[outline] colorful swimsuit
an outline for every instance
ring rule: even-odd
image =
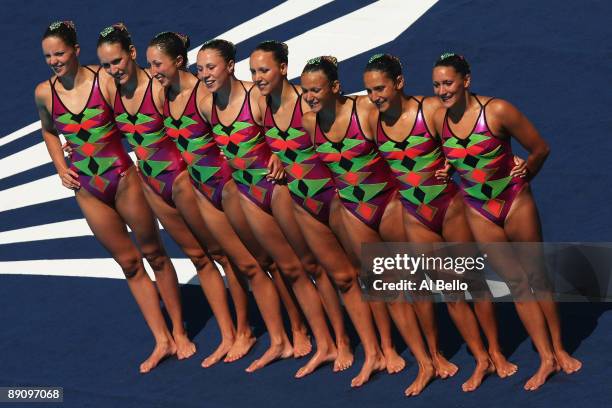
[[[525,180],[519,177],[513,177],[509,175],[514,165],[514,158],[511,148],[510,138],[502,139],[495,137],[490,130],[486,121],[485,108],[492,98],[483,105],[478,98],[474,95],[481,107],[478,119],[469,136],[463,139],[456,137],[450,128],[448,120],[448,110],[445,116],[442,133],[444,155],[456,169],[461,177],[461,187],[466,203],[488,219],[502,227],[513,201],[525,184]]]
[[[121,134],[115,124],[112,109],[105,100],[100,89],[98,74],[88,67],[84,67],[94,74],[94,78],[91,91],[85,107],[80,113],[74,114],[64,105],[55,89],[57,78],[51,83],[52,99],[51,115],[58,131],[63,134],[72,150],[70,168],[78,174],[81,186],[109,206],[114,206],[117,189],[121,178],[133,163],[122,145]]]
[[[167,133],[175,142],[187,166],[193,185],[218,209],[222,210],[222,192],[226,182],[230,179],[231,171],[227,162],[222,156],[211,134],[211,128],[207,121],[202,117],[197,106],[197,91],[201,82],[198,81],[195,86],[184,109],[180,119],[174,119],[170,112],[170,107],[168,97],[164,103],[165,124]]]
[[[439,140],[433,137],[426,124],[423,113],[422,102],[412,97],[418,104],[418,110],[413,127],[406,138],[400,142],[390,139],[384,131],[380,117],[378,121],[376,138],[381,155],[385,158],[399,183],[400,200],[407,211],[434,232],[441,234],[445,214],[453,198],[458,191],[457,187],[453,182],[447,183],[439,181],[435,178],[435,171],[444,168],[444,158]]]
[[[287,176],[288,185],[292,198],[315,218],[324,224],[328,224],[331,202],[336,192],[330,171],[320,159],[307,132],[303,129],[302,120],[303,114],[301,106],[302,97],[298,95],[297,101],[294,108],[288,129],[284,131],[280,130],[275,121],[269,105],[267,105],[264,120],[264,125],[266,140],[272,151],[278,155],[284,163]]]
[[[137,112],[133,115],[128,112],[122,100],[120,86],[118,86],[114,103],[114,110],[115,120],[119,129],[127,138],[138,158],[138,162],[143,178],[148,185],[170,205],[174,206],[172,195],[173,182],[180,173],[185,170],[186,166],[173,140],[166,134],[163,115],[159,113],[153,98],[153,79],[149,77],[149,82],[142,100]]]
[[[378,153],[375,143],[365,138],[360,126],[356,110],[356,103],[354,100],[350,121],[344,138],[337,142],[330,141],[320,128],[318,116],[315,131],[315,145],[322,161],[326,163],[331,171],[342,202],[347,209],[359,219],[374,230],[378,231],[382,216],[387,205],[391,200],[397,190],[397,185],[387,164]]]
[[[211,119],[212,130],[216,143],[223,151],[233,169],[232,175],[241,193],[247,197],[264,211],[271,213],[271,201],[274,184],[266,179],[268,172],[267,165],[272,154],[265,140],[263,130],[255,121],[252,114],[249,99],[250,92],[241,83],[245,91],[245,98],[239,113],[234,121],[228,126],[222,124],[218,116],[216,105],[216,95],[214,95]]]

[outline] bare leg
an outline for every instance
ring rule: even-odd
[[[176,346],[165,323],[160,307],[157,291],[153,283],[144,269],[141,255],[129,236],[123,220],[117,212],[90,194],[84,188],[76,193],[76,200],[87,222],[98,241],[106,248],[121,267],[126,278],[129,287],[155,339],[156,345],[152,353],[140,366],[140,373],[147,373],[158,365],[160,361],[169,356],[176,354]],[[140,188],[137,182],[127,186],[123,179],[119,188],[123,190],[127,188]]]
[[[151,227],[155,231],[156,239],[161,242],[156,219],[152,218],[148,221],[144,218],[147,213],[140,205],[132,204],[130,200],[125,200],[127,205],[121,206],[118,201],[117,208],[122,212],[122,216],[135,234],[140,245],[142,251],[155,273],[158,288],[172,322],[172,335],[177,347],[177,359],[183,359],[188,358],[195,354],[196,349],[195,344],[188,339],[183,322],[181,303],[178,281],[175,271],[168,258],[169,269],[166,265],[165,259],[159,256],[158,252],[145,243],[151,240],[151,237],[147,237],[146,233]],[[145,183],[142,183],[144,195],[153,213],[164,213],[167,208],[173,209]]]
[[[273,217],[258,207],[246,197],[241,195],[241,204],[248,222],[259,242],[273,259],[289,281],[292,287],[304,314],[311,327],[317,346],[317,351],[310,361],[296,373],[296,377],[300,378],[310,373],[320,365],[335,360],[336,356],[336,349],[328,330],[320,298],[313,284],[305,272],[299,259],[292,249]],[[277,214],[278,207],[292,205],[288,190],[282,186],[276,186],[273,192],[272,201],[272,211]]]
[[[540,387],[546,380],[548,376],[555,372],[558,368],[550,341],[543,312],[535,299],[529,297],[531,293],[525,272],[519,267],[507,268],[507,261],[515,255],[510,251],[502,252],[498,249],[493,256],[489,256],[488,261],[509,285],[511,291],[516,299],[515,306],[520,317],[540,356],[541,364],[539,370],[526,382],[524,389],[529,390],[534,390]],[[502,242],[507,242],[508,239],[503,229],[488,220],[471,208],[468,208],[467,217],[470,227],[477,241],[481,243]]]
[[[515,200],[505,223],[505,231],[510,241],[523,242],[542,242],[541,225],[537,209],[528,187],[521,191]],[[561,324],[556,304],[552,298],[552,294],[548,291],[541,291],[537,286],[535,287],[538,303],[545,317],[551,339],[555,357],[561,368],[568,374],[574,373],[580,369],[582,365],[580,361],[572,357],[565,349],[562,342],[561,329]],[[540,269],[530,274],[530,279],[539,281],[547,279],[546,275],[545,266]]]
[[[202,367],[209,367],[222,359],[228,352],[235,340],[236,332],[229,309],[225,285],[220,273],[211,258],[218,262],[228,274],[231,267],[222,252],[218,244],[209,233],[197,207],[195,194],[187,172],[184,172],[175,179],[173,187],[173,199],[184,223],[196,239],[198,246],[193,241],[190,246],[190,252],[186,252],[196,266],[201,286],[219,326],[221,333],[221,343],[213,353],[202,361]],[[186,241],[182,246],[185,250],[188,245]],[[201,252],[205,247],[207,254]]]
[[[344,370],[352,365],[353,357],[348,336],[344,325],[344,321],[336,288],[332,284],[325,270],[320,264],[305,239],[301,228],[296,217],[296,210],[300,213],[302,222],[308,222],[312,217],[291,199],[291,206],[278,206],[274,214],[276,220],[291,246],[298,256],[307,274],[314,279],[324,308],[334,330],[336,337],[337,358],[334,362],[334,371]]]

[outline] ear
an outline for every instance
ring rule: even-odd
[[[74,47],[75,51],[75,55],[78,57],[80,53],[80,48],[79,44],[75,44]]]
[[[399,91],[402,91],[405,85],[405,80],[403,75],[399,75],[395,80],[395,89]]]
[[[131,59],[135,61],[137,57],[137,53],[136,49],[134,45],[130,45],[129,50],[129,54]]]
[[[471,74],[467,74],[463,79],[464,83],[464,86],[467,90],[471,84]]]
[[[179,69],[183,66],[184,60],[183,56],[181,55],[179,55],[175,60],[176,65]]]
[[[235,65],[235,61],[233,60],[229,60],[231,61],[227,62],[227,69],[231,76],[232,75],[234,74]]]
[[[282,76],[286,76],[287,75],[288,67],[287,63],[284,63],[284,62],[280,64],[280,72]]]
[[[334,80],[331,85],[332,93],[337,94],[341,93],[340,92],[340,84],[339,80]]]

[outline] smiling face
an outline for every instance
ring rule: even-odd
[[[135,68],[136,50],[132,45],[129,52],[123,49],[120,43],[103,43],[97,48],[97,52],[100,63],[107,73],[113,77],[117,83],[123,85],[128,82],[130,78],[135,72]]]
[[[255,50],[250,57],[250,71],[252,76],[252,80],[259,89],[262,95],[267,96],[274,90],[282,86],[282,82],[287,73],[287,63],[279,63],[275,60],[273,52],[260,50]]]
[[[444,107],[449,108],[465,98],[466,92],[470,84],[470,75],[468,74],[464,76],[455,70],[455,68],[451,66],[436,66],[433,70],[433,75],[432,75],[434,94],[439,97]]]
[[[392,102],[397,100],[401,95],[401,90],[403,89],[404,81],[402,76],[400,76],[394,81],[383,71],[372,70],[364,73],[364,84],[369,98],[381,112],[385,112],[391,106]]]
[[[160,82],[163,87],[169,87],[173,80],[178,77],[180,68],[182,64],[182,57],[172,58],[156,45],[147,48],[147,60],[150,66],[152,76]]]
[[[46,63],[51,69],[55,75],[60,78],[70,73],[75,71],[78,66],[78,57],[80,50],[78,44],[74,46],[67,45],[62,39],[56,36],[50,36],[42,40],[42,48]]]
[[[205,85],[210,92],[216,92],[230,80],[234,72],[234,61],[232,60],[226,62],[220,52],[214,49],[208,48],[198,52],[196,64],[197,68],[197,76]]]
[[[301,75],[301,85],[303,94],[303,98],[309,106],[313,112],[320,112],[324,107],[332,105],[339,94],[340,88],[339,80],[334,81],[330,83],[328,78],[322,70],[318,70],[316,71],[306,72]]]

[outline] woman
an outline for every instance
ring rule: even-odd
[[[319,263],[331,276],[341,292],[344,303],[363,344],[366,358],[361,371],[350,383],[356,388],[366,382],[372,372],[383,367],[382,355],[376,337],[370,311],[366,302],[362,301],[356,271],[329,226],[341,223],[338,197],[329,170],[320,160],[302,124],[303,114],[309,110],[298,91],[287,79],[288,50],[286,44],[275,41],[267,41],[258,45],[250,56],[250,64],[253,81],[263,95],[258,102],[264,114],[264,127],[266,140],[272,151],[282,159],[287,177],[287,184],[293,200],[295,216],[305,240]],[[348,343],[336,290],[325,273],[318,273],[314,278],[336,335],[339,357],[344,343]],[[333,369],[339,370],[337,359]]]
[[[299,248],[292,248],[280,225],[290,225],[294,220],[291,198],[286,186],[274,183],[268,178],[269,166],[283,170],[280,160],[269,151],[261,128],[263,117],[257,103],[260,93],[258,88],[238,80],[234,77],[235,47],[227,41],[217,39],[205,42],[198,54],[198,75],[212,94],[205,99],[205,114],[211,124],[213,136],[232,167],[232,174],[240,193],[240,204],[259,243],[273,259],[289,282],[315,337],[317,351],[307,363],[295,373],[296,378],[304,377],[323,364],[335,361],[339,354],[329,332],[319,295],[304,268],[313,269],[317,267],[310,253],[295,254]]]
[[[511,104],[501,99],[477,95],[470,92],[471,74],[469,65],[464,57],[447,52],[436,61],[433,71],[433,88],[443,107],[435,113],[434,124],[443,142],[444,154],[460,175],[462,192],[465,200],[467,220],[477,242],[481,243],[526,242],[542,242],[541,227],[536,206],[527,181],[538,173],[549,153],[549,147],[526,117]],[[511,268],[505,268],[503,260],[515,255],[499,247],[495,251],[496,256],[488,259],[508,283],[514,297],[517,311],[540,356],[541,364],[538,370],[526,383],[524,388],[531,391],[540,387],[550,375],[561,368],[568,374],[580,370],[581,362],[566,353],[562,343],[560,320],[547,283],[541,276],[530,275],[514,262]],[[511,174],[514,163],[510,142],[513,137],[530,153],[526,162],[527,179]]]
[[[236,186],[230,177],[230,170],[210,134],[210,126],[201,113],[202,100],[209,93],[198,79],[184,70],[187,59],[187,47],[177,34],[168,32],[157,35],[149,44],[147,55],[153,75],[164,87],[166,96],[163,109],[168,136],[175,142],[187,164],[191,181],[195,189],[195,197],[188,204],[192,206],[196,203],[208,229],[214,236],[229,258],[232,265],[249,279],[258,305],[269,332],[271,345],[264,355],[249,366],[246,371],[254,371],[279,358],[286,358],[292,355],[293,351],[283,328],[278,295],[272,282],[252,254],[256,254],[262,265],[269,264],[262,250],[254,241],[239,204]],[[241,299],[236,308],[243,306],[244,312],[239,314],[238,326],[250,335],[242,351],[247,352],[253,343],[246,315],[246,288],[238,284],[235,299]],[[235,228],[248,245],[248,250],[234,230]],[[229,354],[225,361],[232,361]],[[243,323],[239,321],[243,315]]]
[[[311,136],[322,161],[326,163],[331,171],[342,202],[347,211],[343,212],[343,228],[339,238],[357,266],[361,253],[361,244],[385,241],[405,241],[403,229],[396,228],[401,215],[401,205],[396,197],[397,187],[388,167],[379,157],[374,144],[368,135],[372,134],[368,121],[359,121],[360,117],[367,118],[373,108],[366,98],[351,99],[341,95],[335,57],[322,56],[308,61],[302,73],[301,80],[304,99],[312,110],[303,117],[304,128]],[[417,360],[419,367],[417,378],[404,392],[409,396],[419,394],[435,375],[445,377],[453,375],[458,368],[445,359],[439,352],[431,302],[423,308],[430,314],[419,316],[429,344],[431,358],[426,350],[422,340],[414,308],[406,302],[390,302],[388,307],[394,322]],[[393,349],[390,333],[391,327],[386,306],[383,302],[371,302],[372,308],[381,337],[383,349]]]
[[[112,110],[107,101],[112,100],[107,90],[112,81],[100,75],[98,67],[80,66],[78,58],[80,50],[74,25],[70,20],[52,23],[43,34],[42,49],[47,63],[54,73],[51,79],[38,85],[35,92],[36,105],[41,119],[43,137],[50,155],[64,186],[74,190],[77,202],[94,235],[122,268],[130,289],[156,341],[154,352],[140,365],[140,373],[147,373],[166,357],[177,354],[179,358],[187,358],[195,352],[195,346],[188,339],[183,324],[176,274],[162,245],[154,216],[144,197],[140,181],[121,143],[121,134],[114,123]],[[155,272],[162,297],[172,319],[173,333],[169,332],[162,314],[156,289],[145,270],[139,249],[130,239],[126,225],[133,231],[140,249]],[[63,133],[72,151],[70,165],[66,165],[59,137]]]
[[[430,131],[434,112],[441,106],[438,99],[404,95],[404,80],[400,60],[388,54],[377,54],[370,58],[364,72],[364,81],[368,96],[378,110],[370,118],[370,129],[376,129],[376,141],[381,155],[388,163],[400,186],[399,197],[404,209],[404,229],[409,241],[414,243],[471,242],[473,238],[464,215],[464,206],[456,184],[442,176],[438,179],[436,175],[445,170],[445,162],[438,134]],[[449,313],[475,359],[477,364],[472,376],[462,385],[463,391],[474,391],[480,384],[484,376],[495,369],[500,377],[504,378],[515,373],[517,369],[515,365],[508,362],[502,353],[498,339],[497,324],[489,290],[483,278],[479,280],[470,279],[470,287],[479,291],[486,300],[475,302],[476,317],[466,302],[456,293],[447,293],[459,297],[454,301],[447,302]],[[486,351],[480,336],[479,322],[488,340],[490,350]],[[512,171],[525,172],[522,167]],[[462,275],[453,275],[458,279]]]

